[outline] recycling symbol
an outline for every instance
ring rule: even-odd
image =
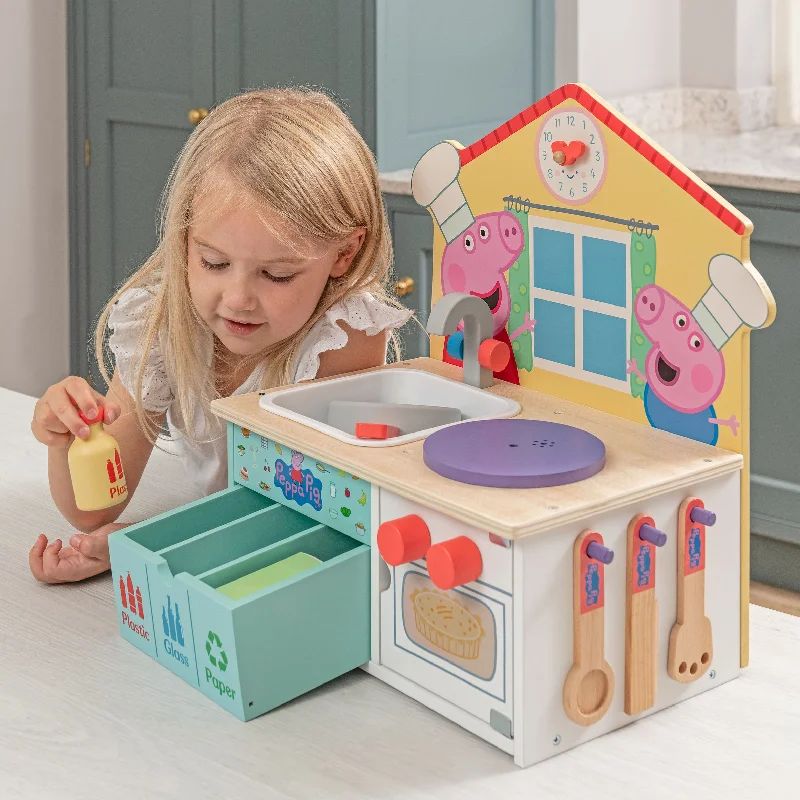
[[[222,643],[218,635],[210,630],[208,636],[205,646],[210,663],[216,667],[222,672],[226,671],[228,664],[228,656],[222,648]]]

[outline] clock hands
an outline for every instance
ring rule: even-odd
[[[552,142],[551,147],[554,162],[561,166],[566,166],[574,164],[576,160],[582,156],[586,150],[586,146],[581,140],[574,140],[568,143],[564,141],[558,141]]]

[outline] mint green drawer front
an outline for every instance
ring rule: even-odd
[[[296,509],[308,517],[367,544],[370,540],[371,500],[372,488],[367,481],[253,432],[235,425],[229,425],[233,438],[233,482],[245,486],[277,502]]]
[[[241,720],[249,720],[370,660],[370,568],[369,547],[290,508],[238,485],[111,535],[109,542],[121,633],[129,641]],[[306,570],[233,601],[216,588],[280,562],[301,552],[319,562]]]

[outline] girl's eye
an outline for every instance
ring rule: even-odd
[[[696,350],[700,350],[702,346],[702,339],[696,334],[690,335],[689,341],[690,347]]]
[[[680,313],[675,317],[674,322],[676,328],[680,329],[684,329],[687,324],[687,318],[685,314]]]
[[[479,233],[480,239],[484,241],[488,240],[489,236],[489,230],[487,226],[481,225],[479,229]]]
[[[474,238],[471,234],[467,234],[464,238],[464,246],[467,252],[473,252],[475,245]]]
[[[218,270],[223,268],[227,266],[227,262],[223,262],[215,263],[207,261],[206,259],[201,257],[201,262],[204,268],[211,270]]]
[[[267,272],[262,273],[271,281],[277,283],[287,283],[291,281],[296,275],[275,276]]]

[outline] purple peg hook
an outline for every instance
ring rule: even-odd
[[[613,560],[614,556],[614,552],[610,549],[602,545],[595,541],[591,541],[587,547],[586,552],[589,557],[606,565],[610,564]]]
[[[639,537],[643,540],[649,542],[658,547],[662,547],[667,542],[667,534],[653,527],[646,523],[641,525],[639,532]]]
[[[710,527],[714,525],[716,521],[716,514],[704,508],[698,506],[693,508],[691,511],[690,516],[691,521],[697,523],[705,525]]]

